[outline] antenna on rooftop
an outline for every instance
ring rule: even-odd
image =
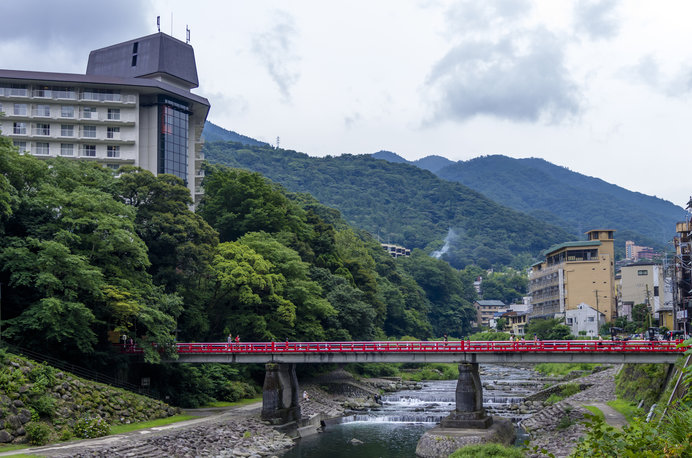
[[[160,34],[161,29],[160,28],[160,16],[157,16],[157,29]]]
[[[190,42],[190,30],[188,25],[186,23],[186,43],[189,44]]]

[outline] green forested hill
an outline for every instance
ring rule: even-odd
[[[597,178],[586,176],[537,158],[517,159],[499,155],[481,157],[449,165],[436,172],[441,178],[462,183],[500,203],[558,225],[580,236],[587,230],[598,227],[616,229],[616,240],[624,246],[624,240],[634,240],[637,244],[661,247],[674,236],[675,224],[684,214],[684,210],[665,200],[630,191]]]
[[[575,238],[566,231],[524,214],[499,205],[477,192],[463,185],[439,179],[434,174],[411,165],[391,163],[375,159],[367,155],[314,158],[301,153],[264,147],[219,142],[205,144],[205,154],[208,161],[259,172],[293,191],[310,193],[326,205],[339,209],[349,222],[379,236],[381,240],[404,245],[411,248],[440,249],[449,233],[450,248],[444,256],[453,266],[461,268],[468,264],[491,265],[526,264],[549,245]]]

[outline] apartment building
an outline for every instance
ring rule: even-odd
[[[543,318],[564,317],[567,310],[577,309],[580,304],[591,305],[596,311],[604,314],[607,321],[614,319],[617,313],[614,274],[614,230],[596,229],[586,232],[587,240],[562,243],[551,247],[544,252],[545,259],[533,265],[529,273],[529,288],[533,309],[530,318]]]
[[[631,310],[635,304],[646,304],[652,316],[658,320],[660,326],[665,326],[669,329],[673,329],[673,312],[672,279],[665,279],[664,270],[661,264],[649,262],[639,262],[621,267],[620,273],[620,300],[623,310]]]
[[[396,245],[395,244],[381,243],[381,245],[392,257],[396,258],[402,256],[409,257],[411,253],[411,250],[402,246]]]
[[[86,74],[58,73],[0,69],[0,133],[11,138],[19,149],[39,157],[59,157],[95,161],[114,170],[125,164],[139,166],[155,174],[170,173],[183,179],[197,204],[201,197],[202,164],[201,135],[210,106],[206,98],[193,94],[190,90],[199,86],[193,47],[162,32],[150,35],[90,52]]]
[[[473,303],[476,310],[478,323],[482,326],[490,327],[490,322],[494,319],[496,314],[498,314],[498,318],[503,313],[507,311],[507,306],[501,300],[479,300]]]

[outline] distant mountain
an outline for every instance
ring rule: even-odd
[[[387,151],[382,150],[372,154],[372,157],[394,163],[410,163],[409,161],[393,152]]]
[[[639,244],[660,248],[673,238],[676,223],[684,216],[684,210],[668,201],[636,192],[630,191],[597,178],[587,176],[538,158],[516,159],[500,155],[480,157],[467,161],[453,163],[436,172],[439,177],[464,184],[499,203],[558,225],[580,236],[589,229],[598,228],[616,229],[616,244],[624,246],[624,240],[632,240]]]
[[[262,142],[246,136],[222,128],[208,121],[205,124],[202,134],[203,139],[208,142],[227,141],[238,142],[247,145],[270,146],[268,143]]]
[[[454,164],[454,162],[441,156],[433,155],[427,156],[415,161],[409,161],[395,153],[383,150],[370,155],[374,158],[384,160],[395,163],[407,163],[432,172],[435,173],[441,169],[449,165]]]
[[[316,158],[300,153],[266,147],[217,142],[204,144],[205,157],[208,161],[259,172],[291,191],[310,193],[324,204],[338,209],[350,223],[367,230],[382,240],[403,245],[410,248],[424,248],[429,254],[434,250],[443,251],[442,257],[458,268],[473,263],[486,267],[493,265],[528,265],[545,247],[574,238],[568,232],[522,213],[502,206],[461,184],[440,179],[432,173],[409,164],[388,162],[365,155]],[[393,153],[379,152],[392,157]]]
[[[448,159],[441,156],[434,155],[430,155],[412,162],[409,162],[412,164],[435,173],[447,166],[455,163]]]

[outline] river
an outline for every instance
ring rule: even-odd
[[[422,390],[407,390],[384,395],[381,408],[344,417],[341,423],[327,426],[321,433],[300,439],[292,449],[281,456],[285,458],[351,458],[355,456],[362,458],[414,458],[417,442],[423,433],[434,426],[454,408],[456,380],[425,382]],[[516,424],[533,412],[520,413],[510,406],[522,403],[525,397],[543,388],[545,381],[532,369],[493,365],[480,365],[480,372],[483,389],[484,406],[491,414],[511,419]],[[363,443],[356,445],[352,443],[353,438]],[[522,442],[521,429],[518,442]]]

